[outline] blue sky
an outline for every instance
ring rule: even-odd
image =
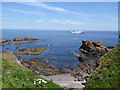
[[[27,3],[25,2],[3,2],[2,5],[2,28],[5,29],[24,29],[28,30],[32,29],[37,30],[71,30],[75,29],[80,30],[99,30],[103,31],[118,30],[118,3],[116,2],[74,2],[36,2],[33,0],[34,2]]]

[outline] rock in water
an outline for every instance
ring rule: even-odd
[[[72,53],[75,53],[75,51],[72,51]]]
[[[16,55],[39,55],[45,52],[47,50],[44,48],[31,48],[27,49],[22,49],[18,50],[15,52],[13,53]]]
[[[103,56],[107,51],[108,53],[108,49],[104,44],[103,45],[101,41],[94,41],[92,42],[88,40],[84,41],[82,41],[82,44],[79,49],[80,50],[84,52],[90,53],[95,56]]]
[[[5,40],[0,37],[0,46],[11,43],[11,41],[9,40]]]
[[[34,38],[28,37],[21,38],[17,37],[15,39],[14,37],[13,43],[18,43],[27,42],[40,41],[42,40]]]

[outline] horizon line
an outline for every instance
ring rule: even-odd
[[[74,29],[68,30],[64,29],[66,30],[61,29],[63,30],[58,29],[54,30],[55,29],[3,29],[0,31],[7,30],[29,30],[42,31],[70,31]],[[120,31],[118,30],[80,30],[83,31]]]

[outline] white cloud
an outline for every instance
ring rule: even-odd
[[[56,7],[49,5],[46,4],[42,2],[40,2],[37,0],[31,0],[31,2],[28,1],[30,0],[24,0],[27,2],[18,2],[18,3],[31,6],[36,7],[38,7],[43,8],[48,10],[60,12],[68,14],[78,15],[84,17],[91,18],[95,17],[95,15],[87,13],[76,12],[72,11],[69,10],[64,8]]]
[[[65,20],[61,20],[55,19],[50,21],[53,23],[65,24],[78,25],[83,25],[84,23],[77,21]]]
[[[44,4],[46,3],[41,2],[38,0],[29,0],[31,1],[27,0],[24,0],[24,2],[16,2],[18,3],[31,6],[36,7],[38,7],[43,8],[48,10],[60,12],[68,14],[78,15],[84,17],[88,18],[92,18],[96,16],[95,15],[87,13],[76,12],[68,10],[64,8],[56,7],[50,5]],[[21,11],[17,10],[13,10],[15,11],[24,12],[20,10]],[[25,11],[25,13],[31,13],[26,11]],[[31,14],[33,13],[34,14],[32,11]],[[36,15],[38,14],[36,13],[35,13]]]
[[[43,13],[39,12],[28,11],[17,9],[10,8],[6,8],[7,10],[15,12],[28,14],[37,15],[43,15]]]
[[[63,8],[58,7],[54,7],[43,3],[41,2],[35,1],[37,0],[31,0],[34,2],[28,2],[30,1],[26,2],[19,2],[19,3],[32,6],[37,7],[39,7],[50,10],[62,12],[69,12],[69,11]]]

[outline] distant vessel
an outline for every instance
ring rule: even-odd
[[[69,32],[74,33],[76,33],[81,34],[85,32],[81,31],[78,31],[74,30]]]

